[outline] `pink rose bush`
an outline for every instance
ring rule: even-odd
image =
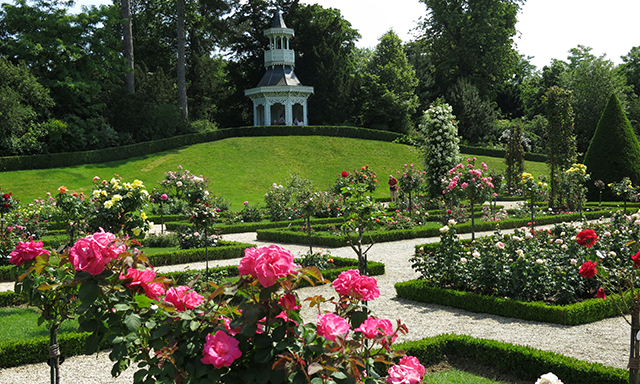
[[[240,279],[220,285],[210,281],[206,285],[194,280],[182,286],[156,273],[142,252],[130,246],[134,240],[123,241],[110,233],[102,231],[77,240],[70,250],[54,257],[35,260],[39,255],[50,254],[39,243],[20,244],[14,252],[15,264],[26,271],[18,284],[40,289],[50,302],[62,293],[81,299],[67,311],[78,315],[81,328],[93,331],[86,346],[96,349],[107,336],[113,345],[114,375],[135,361],[138,370],[133,384],[148,382],[234,382],[257,383],[267,378],[277,382],[310,382],[315,379],[326,379],[338,372],[358,382],[395,382],[404,374],[408,383],[417,383],[425,372],[416,358],[401,357],[405,353],[391,350],[390,345],[408,329],[399,322],[394,328],[391,321],[370,316],[363,320],[356,320],[363,312],[361,301],[380,297],[376,279],[362,275],[356,270],[345,271],[332,283],[341,297],[328,299],[319,296],[300,301],[296,289],[302,281],[325,282],[316,266],[303,268],[296,264],[290,251],[276,245],[247,249],[238,267]],[[317,311],[315,321],[305,322],[300,311],[304,301]],[[384,363],[389,367],[387,380],[375,372],[374,361]],[[206,294],[192,289],[201,286],[210,287]],[[332,312],[322,306],[334,306]],[[43,268],[33,268],[37,261]],[[394,366],[394,358],[401,360]]]

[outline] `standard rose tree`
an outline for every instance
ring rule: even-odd
[[[380,294],[376,280],[359,274],[357,270],[343,271],[333,284],[339,295],[339,300],[327,300],[319,296],[307,299],[318,310],[315,322],[305,323],[300,313],[301,305],[296,288],[301,281],[325,282],[316,266],[303,268],[294,263],[291,252],[276,245],[247,249],[239,267],[240,280],[220,286],[210,282],[211,292],[198,293],[189,286],[174,286],[172,281],[157,275],[143,254],[111,233],[100,231],[77,241],[69,251],[59,255],[43,249],[41,243],[20,243],[12,255],[12,261],[23,273],[15,287],[33,302],[38,302],[26,292],[38,292],[39,303],[59,310],[61,303],[67,303],[67,313],[78,312],[81,329],[92,332],[86,347],[96,348],[105,337],[114,346],[109,356],[115,363],[112,373],[116,375],[134,362],[138,368],[133,383],[188,381],[192,383],[235,382],[249,383],[338,381],[349,377],[357,382],[390,383],[419,383],[425,371],[417,360],[391,348],[398,335],[406,333],[406,327],[398,321],[394,329],[391,321],[370,316],[361,317],[361,300],[375,300]],[[383,364],[387,370],[386,377],[381,374],[374,362]],[[331,312],[320,307],[331,303],[336,308]]]

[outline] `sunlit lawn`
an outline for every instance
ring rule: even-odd
[[[0,308],[0,343],[11,341],[28,340],[37,337],[49,337],[49,331],[45,324],[38,326],[37,321],[39,314],[38,310],[32,307],[8,307],[4,308]],[[58,333],[73,332],[77,332],[78,328],[78,324],[77,320],[66,320],[62,325]]]
[[[166,171],[177,170],[177,166],[181,165],[195,174],[208,177],[210,190],[232,202],[232,209],[239,210],[245,200],[253,204],[263,203],[263,196],[273,183],[280,183],[296,172],[301,177],[311,179],[317,189],[325,189],[333,183],[337,174],[345,170],[349,171],[367,164],[377,173],[380,181],[385,184],[389,174],[395,174],[406,162],[421,167],[421,153],[415,148],[406,145],[358,139],[310,136],[289,136],[285,137],[259,137],[231,138],[214,142],[204,143],[151,155],[115,162],[51,169],[6,172],[0,173],[0,186],[3,192],[12,192],[16,198],[24,202],[44,197],[46,192],[56,193],[59,186],[65,185],[73,192],[90,193],[92,186],[92,177],[97,176],[103,179],[109,179],[117,173],[125,180],[141,179],[149,189],[157,186]],[[486,162],[490,169],[505,169],[504,159],[481,156],[477,160]],[[541,173],[547,173],[547,166],[543,163],[526,162],[527,170],[536,176]],[[376,198],[388,196],[388,190],[384,184],[375,194]]]

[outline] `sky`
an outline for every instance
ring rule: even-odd
[[[522,7],[518,16],[516,46],[520,53],[533,58],[529,61],[539,69],[551,63],[552,59],[566,60],[570,49],[582,45],[593,48],[592,53],[598,56],[604,55],[618,65],[622,62],[620,56],[626,55],[635,46],[640,46],[640,24],[637,20],[640,10],[640,0],[609,0],[605,2],[593,0],[528,0]],[[340,10],[344,18],[363,36],[356,44],[360,47],[375,47],[380,37],[391,28],[406,42],[415,39],[415,29],[420,18],[426,16],[426,5],[418,0],[302,0],[308,4],[317,3],[326,8],[335,8]],[[111,3],[111,0],[78,0],[78,5]]]

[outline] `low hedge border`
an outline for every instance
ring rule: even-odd
[[[440,237],[439,230],[441,226],[432,224],[427,226],[418,226],[411,229],[401,230],[375,231],[369,231],[365,233],[365,240],[376,243],[426,237]],[[309,239],[306,233],[289,230],[289,228],[257,229],[257,239],[261,241],[268,241],[299,244],[308,244]],[[497,225],[500,229],[520,228],[527,225],[530,219],[524,218],[517,219],[513,218],[497,222],[490,222],[476,221],[475,226],[476,232],[495,230]],[[341,235],[335,236],[312,233],[311,240],[312,245],[331,247],[342,247],[347,245],[347,235]],[[577,213],[569,214],[535,217],[536,226],[580,220],[582,216]],[[590,220],[613,215],[610,209],[583,213],[585,219]],[[466,222],[455,226],[457,233],[471,233],[471,222]]]
[[[618,310],[613,301],[622,299],[621,295],[611,295],[611,300],[589,299],[575,304],[559,306],[549,305],[542,302],[524,302],[508,299],[481,295],[476,293],[445,289],[429,286],[426,280],[413,280],[395,284],[397,295],[406,299],[420,302],[437,304],[466,310],[478,313],[485,313],[526,320],[567,325],[577,325],[590,323],[608,317],[618,315]],[[625,300],[630,300],[629,296],[625,295]]]
[[[45,362],[49,359],[49,338],[45,336],[28,340],[13,342],[8,342],[0,343],[0,367],[5,368],[14,367],[29,364]],[[85,354],[85,343],[91,333],[75,333],[62,333],[58,335],[58,341],[61,355],[67,357]],[[107,342],[103,342],[100,349],[106,349],[112,346]]]
[[[297,220],[272,222],[268,221],[242,223],[227,225],[214,225],[214,229],[219,229],[221,234],[228,234],[239,233],[254,232],[260,229],[281,228],[293,225],[304,225],[306,222],[302,219]],[[336,223],[342,223],[343,219],[339,217],[335,218],[329,218],[313,219],[310,221],[311,225],[329,224]],[[166,222],[165,225],[166,230],[171,231],[176,231],[180,226],[191,227],[192,224],[185,222]]]
[[[460,357],[469,358],[482,365],[494,367],[505,373],[511,374],[523,380],[533,383],[543,374],[551,371],[565,383],[614,384],[628,384],[628,370],[621,369],[605,366],[599,363],[590,363],[556,353],[541,350],[530,347],[510,344],[493,340],[475,338],[465,335],[443,334],[438,336],[398,344],[393,347],[398,350],[405,350],[407,354],[418,358],[422,364],[427,365],[438,363],[444,357]]]

